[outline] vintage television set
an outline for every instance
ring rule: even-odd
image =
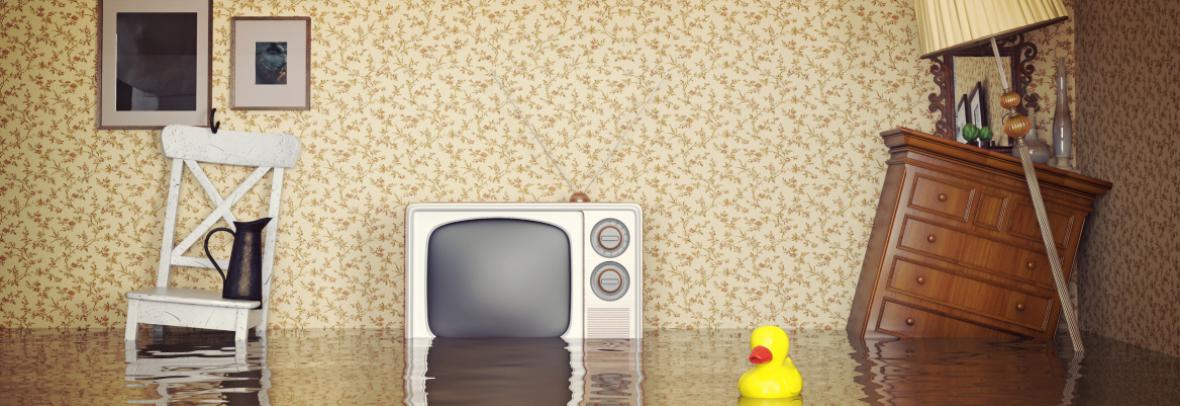
[[[642,338],[642,212],[638,205],[617,203],[433,203],[409,205],[406,215],[405,268],[406,338],[493,338],[500,337],[531,338],[558,337],[566,339]]]

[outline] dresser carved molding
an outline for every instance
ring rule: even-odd
[[[847,327],[850,336],[865,338],[910,337],[1052,338],[1060,313],[1050,269],[1019,159],[948,140],[915,130],[899,128],[880,134],[890,151],[884,183]],[[1112,187],[1109,182],[1042,165],[1035,166],[1063,268],[1069,280],[1087,215],[1092,211],[1093,201]]]

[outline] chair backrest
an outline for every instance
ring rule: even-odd
[[[263,315],[260,323],[265,326],[265,310],[269,294],[276,236],[279,225],[280,201],[284,168],[293,167],[301,149],[295,136],[284,134],[269,134],[223,131],[213,134],[207,128],[173,125],[165,128],[162,133],[164,155],[172,160],[164,228],[156,286],[168,287],[171,266],[199,267],[213,269],[212,263],[207,258],[184,256],[186,252],[196,243],[220,220],[225,220],[229,228],[234,229],[235,218],[230,209],[269,172],[273,170],[267,216],[272,218],[265,230],[262,273],[263,287]],[[182,171],[186,166],[215,207],[185,238],[173,246],[182,180]],[[202,163],[244,166],[257,168],[225,197],[218,192],[201,167]],[[217,260],[224,270],[229,261]]]

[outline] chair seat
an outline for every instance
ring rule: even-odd
[[[188,288],[169,288],[153,287],[128,292],[127,297],[130,299],[155,302],[172,303],[239,309],[254,309],[260,307],[260,301],[224,299],[219,293],[205,290]]]

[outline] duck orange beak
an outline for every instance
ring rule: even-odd
[[[768,348],[759,345],[753,348],[748,358],[751,363],[756,364],[762,364],[770,361],[774,358],[771,352]]]

